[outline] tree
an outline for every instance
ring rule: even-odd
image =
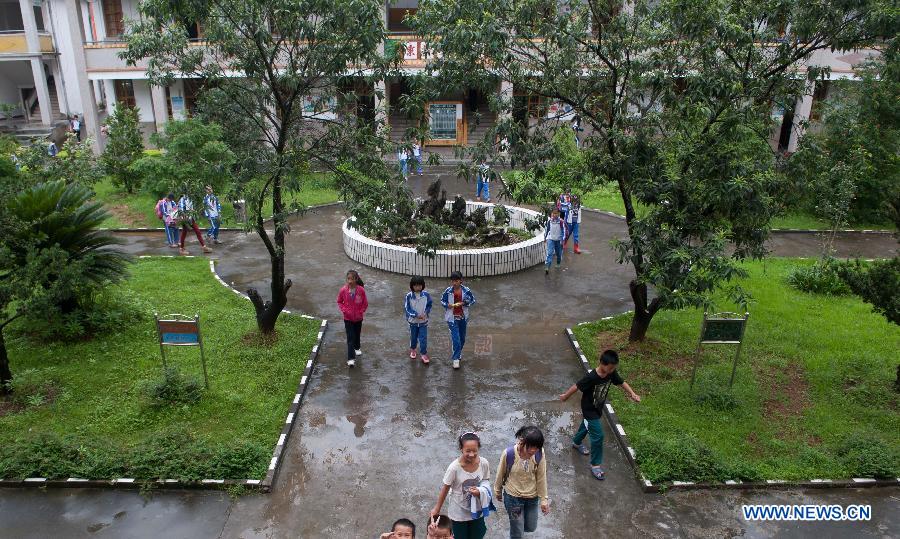
[[[687,0],[637,1],[626,5],[610,0],[499,0],[486,4],[477,0],[423,0],[413,24],[429,45],[431,72],[482,87],[495,88],[498,80],[511,81],[516,91],[571,110],[585,127],[583,150],[598,185],[608,181],[617,186],[625,207],[627,237],[616,242],[620,263],[631,263],[635,274],[629,286],[635,312],[629,339],[642,341],[654,315],[661,309],[709,304],[711,293],[742,273],[740,259],[762,256],[773,204],[768,194],[774,159],[768,143],[773,103],[792,103],[803,90],[805,82],[795,74],[805,69],[815,79],[822,71],[806,64],[813,52],[829,48],[852,49],[872,37],[865,16],[878,2],[853,0],[836,4],[802,0],[695,2]],[[511,140],[529,142],[515,152],[529,166],[551,132],[540,124],[567,123],[569,115],[537,119],[538,129],[519,124],[514,113],[515,98],[506,95],[492,103],[501,118],[480,145],[502,153]],[[648,208],[640,218],[634,210],[637,202]]]
[[[69,133],[59,153],[55,156],[49,156],[47,152],[47,143],[36,139],[28,146],[19,147],[16,154],[21,166],[20,175],[22,180],[30,185],[59,180],[63,180],[67,183],[77,183],[87,186],[92,186],[102,178],[103,173],[92,150],[92,144],[89,139],[80,144],[73,134]]]
[[[251,169],[235,175],[243,180],[252,179],[244,185],[250,228],[258,234],[269,254],[271,270],[270,299],[264,300],[256,289],[249,290],[260,332],[273,332],[292,283],[285,275],[285,235],[289,230],[284,194],[298,187],[291,180],[310,168],[324,169],[342,176],[341,170],[365,170],[370,177],[386,174],[376,125],[358,121],[351,109],[344,115],[337,114],[354,103],[356,94],[345,82],[381,80],[390,61],[381,55],[384,39],[383,2],[373,0],[223,0],[172,2],[166,0],[144,0],[140,6],[141,19],[128,32],[128,49],[123,55],[131,64],[147,58],[149,78],[153,84],[169,85],[175,75],[199,78],[216,96],[222,117],[210,116],[225,125],[251,125],[257,159],[241,154],[238,163]],[[203,29],[203,46],[191,45],[184,25],[199,24]],[[271,200],[273,233],[265,229],[265,200]]]
[[[91,288],[99,288],[124,277],[129,257],[113,247],[120,242],[98,227],[108,215],[100,203],[90,201],[94,193],[85,186],[57,181],[31,186],[10,199],[3,209],[4,234],[0,240],[0,390],[5,392],[12,377],[3,331],[10,323],[31,311],[44,309],[71,301],[74,295]]]
[[[100,157],[100,162],[106,174],[112,177],[113,186],[123,187],[130,195],[138,185],[135,176],[128,170],[132,163],[142,156],[144,148],[142,135],[139,126],[139,109],[119,104],[105,122],[108,128],[108,139],[103,152]]]

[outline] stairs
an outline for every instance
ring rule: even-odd
[[[51,120],[61,119],[65,119],[65,117],[61,112],[55,85],[51,79],[48,83],[48,91],[50,99],[51,111]],[[41,123],[41,107],[39,102],[37,101],[29,115],[29,119],[30,123]]]

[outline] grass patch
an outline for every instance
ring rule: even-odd
[[[608,211],[624,216],[625,210],[618,187],[614,184],[607,184],[592,192],[585,194],[582,200],[585,207]],[[772,229],[830,230],[829,223],[804,212],[791,212],[774,218],[770,222]],[[889,223],[853,223],[845,228],[860,230],[883,230],[896,231],[896,227]],[[635,210],[639,218],[646,214],[646,207],[636,202]]]
[[[158,198],[139,190],[131,195],[113,185],[108,177],[93,186],[97,200],[101,201],[111,213],[110,217],[101,225],[108,228],[124,228],[163,227],[162,222],[156,217],[155,208]],[[327,175],[316,173],[309,175],[305,178],[300,192],[293,195],[286,195],[284,203],[288,204],[295,201],[310,206],[339,201],[339,192],[331,185]],[[220,201],[222,208],[222,226],[231,227],[240,226],[234,217],[234,207],[220,195]],[[271,196],[265,203],[264,214],[271,215],[272,211]],[[198,224],[202,227],[209,223],[206,218],[201,217]],[[200,208],[200,200],[194,206]]]
[[[642,397],[642,403],[629,402],[620,391],[610,391],[610,398],[636,450],[641,470],[651,481],[692,480],[703,481],[824,478],[895,477],[900,471],[900,394],[893,390],[900,347],[900,328],[872,311],[870,306],[853,296],[827,296],[798,292],[785,283],[792,269],[814,263],[795,259],[774,259],[745,264],[751,275],[740,284],[755,297],[733,390],[727,389],[735,347],[705,347],[693,393],[688,390],[702,314],[700,310],[664,311],[655,316],[645,343],[627,343],[631,314],[575,327],[573,332],[592,363],[604,348],[620,349],[622,375]]]
[[[64,478],[72,476],[94,478],[131,477],[141,479],[262,478],[319,329],[319,321],[286,315],[279,318],[277,339],[260,339],[256,334],[251,304],[228,291],[212,277],[205,259],[141,259],[132,267],[130,279],[118,286],[139,304],[144,314],[142,321],[123,326],[119,332],[72,344],[38,344],[15,332],[7,340],[13,373],[23,375],[22,391],[45,395],[44,400],[19,393],[0,417],[0,476]],[[186,388],[175,399],[166,387],[159,388],[163,374],[152,312],[200,313],[211,387],[195,399],[189,381],[177,381]],[[197,348],[167,348],[168,361],[185,377],[203,380]],[[178,293],[161,293],[160,283],[178,282]]]

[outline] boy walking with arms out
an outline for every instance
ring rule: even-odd
[[[610,384],[620,386],[625,392],[627,397],[635,402],[640,402],[640,398],[624,380],[617,371],[619,360],[618,354],[612,350],[607,350],[602,353],[597,368],[589,372],[559,397],[560,401],[565,401],[578,391],[582,392],[581,405],[583,416],[583,421],[572,440],[572,445],[583,454],[590,455],[590,466],[592,475],[599,480],[603,480],[605,476],[602,466],[604,437],[601,419]],[[586,435],[590,436],[590,450],[582,443]]]

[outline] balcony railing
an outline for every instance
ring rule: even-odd
[[[49,33],[38,33],[40,51],[30,51],[28,47],[26,36],[24,30],[5,30],[0,32],[0,55],[15,55],[30,54],[35,52],[46,53],[52,53],[56,52],[52,38]]]

